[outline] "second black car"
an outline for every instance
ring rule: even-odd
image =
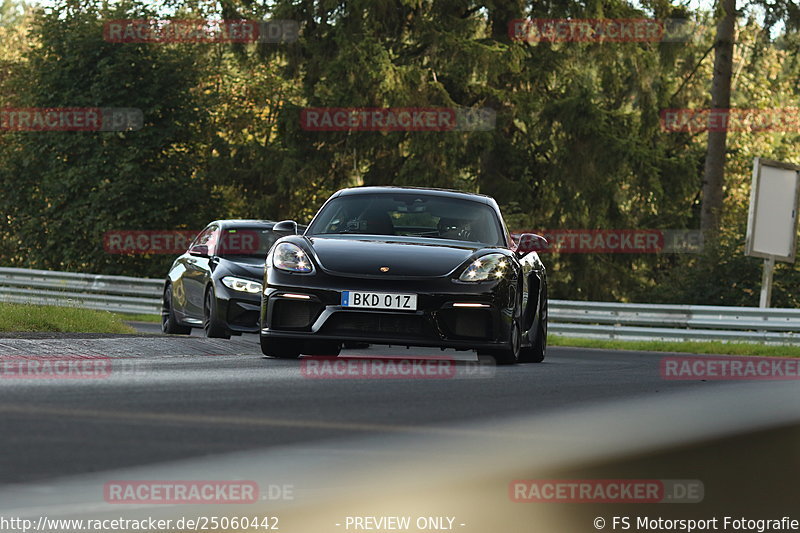
[[[275,241],[281,236],[273,232],[275,222],[260,220],[220,220],[212,222],[196,237],[187,251],[175,260],[168,274],[163,291],[162,320],[162,332],[174,334],[189,334],[192,328],[203,328],[207,337],[226,338],[246,332],[259,332],[258,324],[265,257]]]

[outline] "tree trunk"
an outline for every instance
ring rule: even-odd
[[[724,171],[726,151],[727,130],[709,131],[707,152],[705,161],[701,217],[701,230],[709,237],[714,238],[719,231],[723,204]],[[714,68],[711,95],[711,109],[730,109],[730,102],[736,10],[736,0],[720,0],[720,16],[716,31]]]

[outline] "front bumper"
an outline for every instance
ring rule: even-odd
[[[257,293],[248,293],[240,291],[235,291],[226,287],[219,281],[215,286],[215,294],[217,298],[217,318],[226,324],[231,331],[245,333],[259,333],[259,323],[261,296]]]
[[[269,269],[267,287],[262,298],[260,332],[263,337],[306,340],[355,341],[380,344],[486,350],[504,348],[509,345],[517,298],[513,280],[472,283],[458,282],[448,278],[418,280],[344,277],[318,272],[312,275],[291,274]],[[417,311],[370,310],[341,307],[341,293],[346,290],[417,294]],[[478,308],[455,307],[463,303],[485,305]]]

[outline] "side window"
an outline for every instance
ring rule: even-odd
[[[218,226],[210,226],[205,229],[196,237],[191,246],[204,245],[208,246],[209,252],[208,250],[209,255],[214,255],[217,241],[218,239]]]

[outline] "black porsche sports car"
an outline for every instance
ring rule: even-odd
[[[474,349],[481,355],[492,355],[499,364],[542,361],[545,354],[547,326],[547,284],[545,267],[534,250],[544,239],[532,234],[523,234],[518,244],[511,238],[495,201],[487,196],[446,190],[393,187],[362,187],[340,190],[324,204],[301,236],[294,221],[279,222],[274,230],[294,234],[280,238],[267,255],[260,318],[260,340],[263,354],[279,358],[297,358],[300,354],[337,355],[343,342],[361,341],[376,344]]]
[[[187,251],[176,259],[170,269],[164,286],[162,310],[162,332],[174,334],[189,334],[193,327],[202,327],[207,337],[225,338],[245,332],[257,333],[265,258],[270,248],[281,235],[272,232],[276,222],[259,220],[218,220],[210,223],[194,240]]]

